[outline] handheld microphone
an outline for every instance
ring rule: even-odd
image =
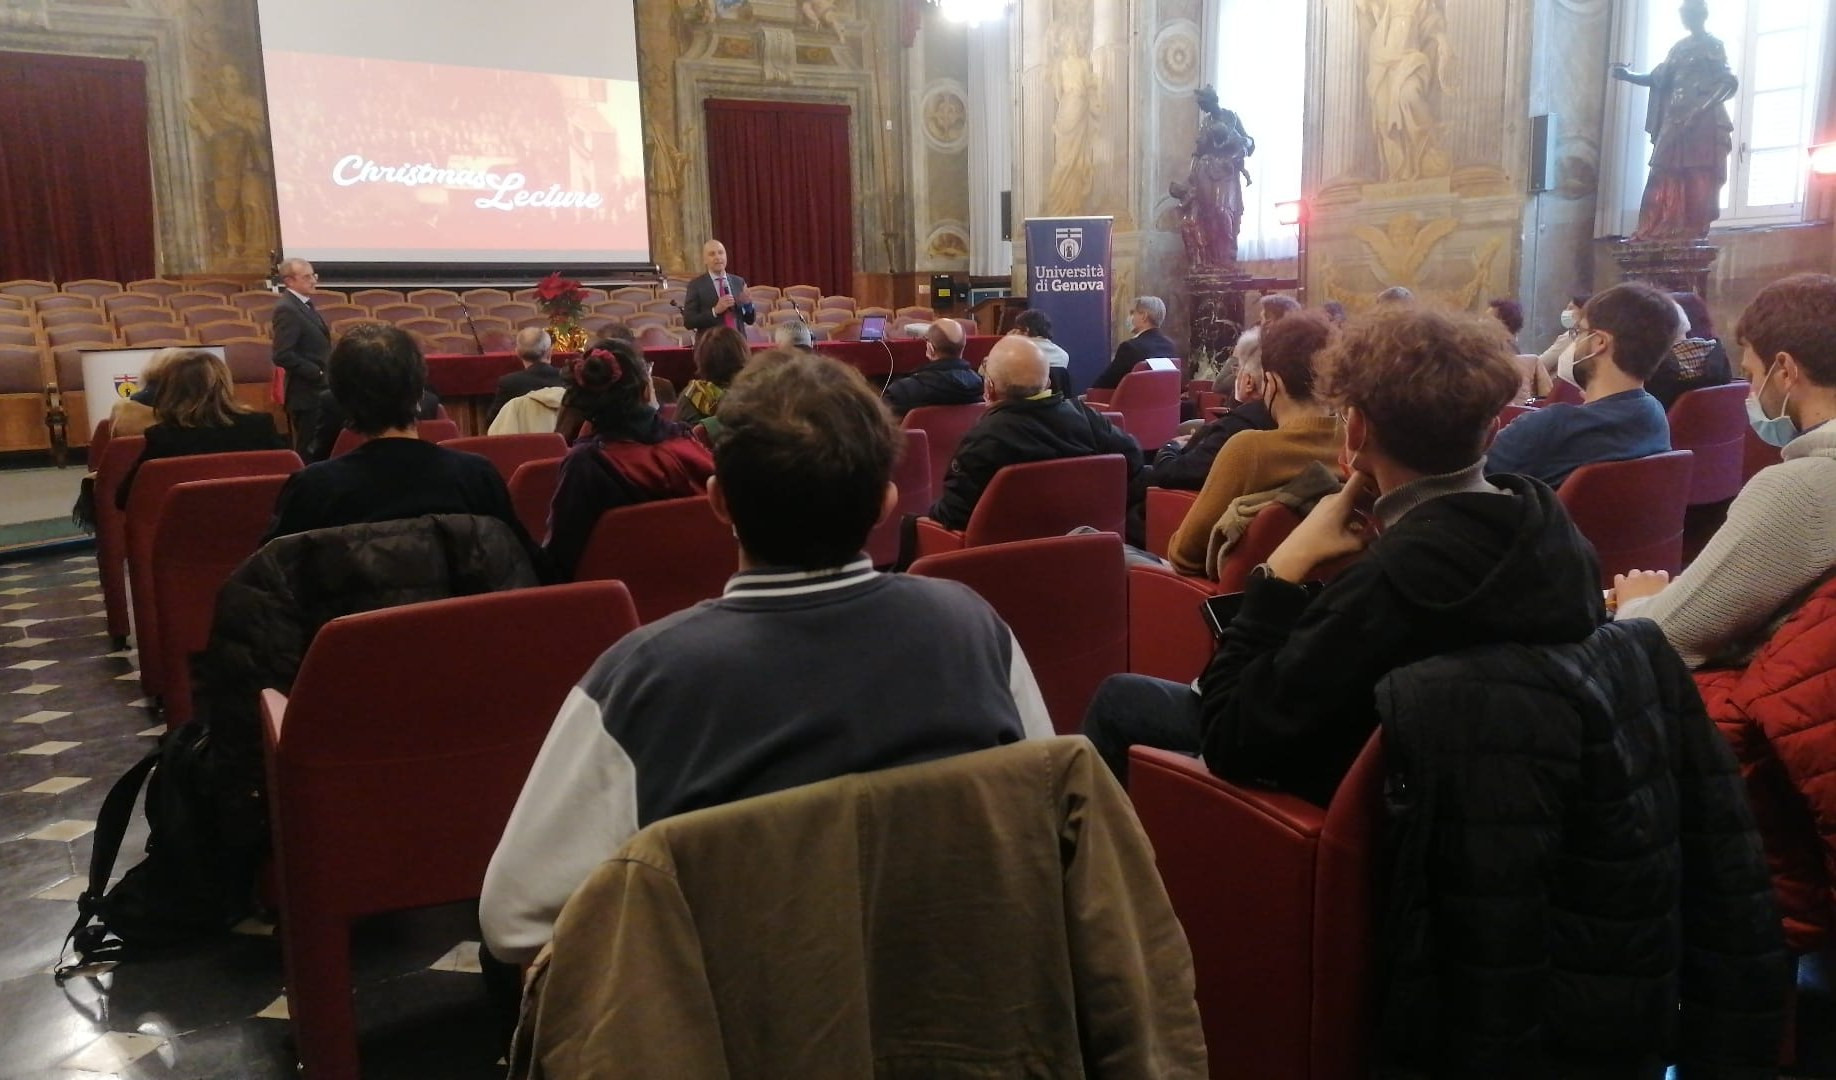
[[[484,354],[481,338],[473,320],[469,307],[462,295],[458,299],[467,324],[480,355]]]

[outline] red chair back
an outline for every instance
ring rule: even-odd
[[[1113,533],[1061,536],[971,548],[916,560],[909,573],[959,581],[979,593],[1012,629],[1038,682],[1056,730],[1062,735],[1080,732],[1088,702],[1104,678],[1128,669],[1127,579],[1121,538]]]
[[[1586,399],[1582,390],[1578,386],[1563,379],[1557,378],[1552,380],[1553,386],[1547,400],[1551,402],[1579,405],[1584,404]]]
[[[568,448],[565,440],[558,434],[550,432],[459,437],[444,440],[441,444],[447,449],[481,455],[490,461],[507,483],[522,465],[532,461],[559,459],[566,455]]]
[[[1743,484],[1765,468],[1782,463],[1782,448],[1775,447],[1760,439],[1749,425],[1743,435],[1743,451],[1742,480]]]
[[[416,421],[417,438],[432,443],[443,443],[459,436],[459,430],[456,421],[445,418],[443,414],[440,418]],[[445,406],[440,406],[443,413]]]
[[[977,503],[964,532],[964,546],[970,547],[1061,535],[1083,526],[1121,535],[1124,530],[1127,472],[1124,458],[1117,453],[1010,465],[998,471]]]
[[[1633,569],[1666,570],[1674,575],[1681,570],[1684,522],[1693,468],[1692,453],[1683,449],[1626,461],[1597,463],[1578,468],[1563,483],[1557,494],[1581,533],[1592,543],[1599,559],[1603,589],[1612,586],[1614,575]]]
[[[560,476],[561,459],[546,459],[523,463],[512,475],[507,485],[517,517],[530,537],[539,542],[546,542],[551,506]]]
[[[1300,524],[1301,518],[1295,511],[1280,503],[1271,503],[1257,513],[1240,541],[1224,558],[1219,568],[1219,578],[1216,588],[1219,593],[1242,592],[1247,584],[1249,571],[1267,559],[1287,536]]]
[[[1513,404],[1507,404],[1500,412],[1497,419],[1499,428],[1501,429],[1523,415],[1537,411],[1535,406]]]
[[[1732,499],[1742,486],[1746,434],[1750,431],[1745,404],[1749,388],[1746,382],[1734,382],[1725,385],[1695,389],[1678,396],[1668,411],[1672,450],[1688,450],[1695,454],[1688,506],[1716,503]]]
[[[125,513],[117,508],[116,499],[120,483],[144,451],[145,439],[140,436],[110,438],[104,450],[91,452],[97,478],[93,486],[99,578],[104,601],[108,633],[118,645],[124,643],[130,632],[130,619],[126,572],[127,551]]]
[[[173,486],[162,501],[153,529],[151,556],[153,590],[157,598],[158,639],[166,685],[164,700],[167,727],[174,728],[194,718],[189,658],[207,646],[217,595],[229,575],[259,547],[273,516],[278,495],[288,476],[277,474],[184,482]]]
[[[1153,371],[1136,369],[1123,377],[1103,409],[1122,412],[1126,419],[1126,428],[1143,447],[1159,447],[1177,435],[1180,422],[1181,373],[1176,370]]]
[[[1208,1047],[1230,1049],[1213,1057],[1230,1065],[1217,1075],[1325,1080],[1351,1080],[1368,1076],[1375,899],[1373,883],[1384,779],[1380,743],[1373,737],[1340,786],[1331,806],[1323,810],[1291,795],[1242,787],[1212,776],[1201,760],[1140,746],[1130,749],[1130,797],[1153,846],[1160,875],[1192,948],[1198,1004]]]
[[[166,671],[156,612],[158,597],[153,575],[155,524],[167,494],[177,484],[200,480],[250,476],[289,475],[303,467],[299,456],[289,449],[196,455],[157,459],[143,463],[134,479],[126,512],[127,558],[134,628],[139,654],[141,685],[148,695],[165,695],[167,687]]]
[[[923,430],[927,434],[930,463],[930,483],[932,492],[940,492],[951,462],[963,437],[982,417],[986,408],[984,402],[950,406],[924,406],[910,410],[902,419],[902,428]]]
[[[640,621],[647,623],[719,595],[737,568],[738,550],[731,528],[717,520],[706,495],[636,504],[607,511],[597,522],[577,566],[575,580],[622,580],[631,591]]]
[[[355,449],[367,441],[367,437],[349,428],[344,428],[339,431],[329,455],[330,458],[338,458]]]
[[[1163,558],[1167,556],[1172,538],[1197,498],[1198,492],[1160,488],[1148,488],[1145,502],[1145,540],[1148,551]]]
[[[927,431],[910,427],[903,431],[905,442],[903,452],[893,471],[892,480],[898,490],[898,501],[891,514],[870,533],[865,549],[876,567],[892,566],[899,559],[902,523],[907,514],[923,515],[934,500],[931,484],[929,447]]]
[[[479,896],[486,868],[531,766],[571,688],[602,652],[637,625],[628,595],[618,583],[598,582],[467,596],[334,618],[317,632],[287,698],[270,689],[263,694],[270,818],[278,877],[289,1004],[303,1068],[313,1076],[359,1075],[352,997],[349,928],[354,919],[371,914],[460,901]],[[389,658],[386,677],[379,677],[379,658]]]
[[[1179,575],[1166,568],[1132,564],[1128,571],[1129,671],[1188,684],[1200,675],[1215,652],[1215,642],[1201,611],[1204,601],[1217,594],[1209,580]]]

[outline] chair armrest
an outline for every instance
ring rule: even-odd
[[[915,549],[914,558],[960,550],[964,547],[964,532],[947,529],[933,519],[921,516],[915,523]]]
[[[1215,650],[1215,644],[1200,609],[1205,599],[1215,594],[1208,580],[1180,576],[1168,568],[1134,563],[1129,568],[1129,671],[1180,682],[1189,682],[1199,676]]]
[[[1142,766],[1173,774],[1204,789],[1222,807],[1228,807],[1231,816],[1239,816],[1246,822],[1255,822],[1305,840],[1317,840],[1325,824],[1326,810],[1296,796],[1277,791],[1247,787],[1218,777],[1209,772],[1202,760],[1173,752],[1142,746],[1130,748],[1132,779]]]
[[[261,697],[264,743],[267,753],[272,755],[280,739],[288,700],[287,696],[279,691],[271,688],[262,691]]]
[[[1084,395],[1084,404],[1094,407],[1101,404],[1107,404],[1113,399],[1114,389],[1090,389]]]
[[[1158,556],[1165,557],[1174,535],[1197,498],[1197,492],[1162,488],[1147,488],[1145,507],[1145,540],[1148,550]]]

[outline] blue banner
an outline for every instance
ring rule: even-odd
[[[1061,217],[1057,218],[1030,218],[1025,221],[1029,306],[1046,314],[1053,326],[1052,337],[1069,355],[1070,380],[1075,391],[1082,393],[1110,362],[1114,345],[1111,335],[1111,217]]]

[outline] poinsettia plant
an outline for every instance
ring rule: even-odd
[[[586,293],[580,281],[564,278],[556,270],[536,284],[537,304],[553,323],[571,325],[577,322],[585,310]]]

